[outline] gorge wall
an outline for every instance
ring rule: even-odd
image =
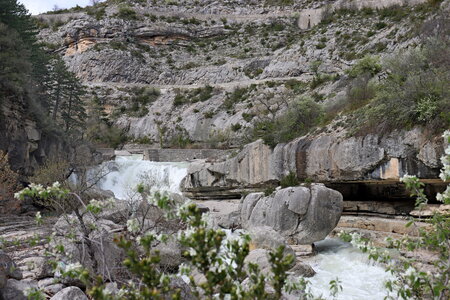
[[[183,183],[184,193],[189,197],[196,199],[219,198],[238,198],[249,191],[261,191],[277,184],[292,171],[302,182],[322,182],[342,193],[346,201],[345,210],[350,211],[361,210],[388,214],[407,213],[413,209],[413,202],[401,202],[410,196],[399,181],[403,175],[414,174],[428,182],[427,191],[431,196],[446,186],[438,178],[440,163],[439,159],[444,149],[442,137],[429,138],[425,131],[418,128],[409,131],[397,131],[384,136],[373,134],[356,137],[348,137],[344,135],[323,133],[317,136],[304,136],[286,144],[279,144],[273,149],[266,145],[260,140],[248,145],[234,157],[221,161],[192,164]],[[380,205],[384,201],[388,201],[387,205]]]
[[[437,9],[431,9],[421,1],[403,1],[397,0],[381,1],[292,1],[288,2],[234,1],[205,1],[192,1],[139,3],[129,2],[126,6],[108,2],[87,9],[59,14],[44,14],[36,17],[42,25],[40,37],[51,50],[62,55],[66,63],[90,89],[91,96],[98,98],[110,121],[124,131],[130,139],[158,142],[162,131],[167,145],[181,137],[194,142],[207,142],[215,146],[219,143],[229,146],[240,144],[246,133],[264,115],[280,115],[287,107],[287,103],[299,97],[313,97],[320,102],[333,103],[345,94],[348,81],[345,71],[357,60],[367,55],[387,55],[415,43],[417,30],[411,30],[412,18],[419,17],[426,23],[435,17]],[[312,21],[301,19],[312,11],[324,11],[332,6],[332,21],[322,13]],[[309,86],[316,72],[323,75],[326,80],[316,86]],[[310,64],[321,61],[319,69],[314,72]],[[367,15],[362,8],[380,8]],[[399,16],[387,12],[390,6]],[[302,30],[309,22],[312,27],[308,30]],[[377,29],[378,23],[385,27]]]

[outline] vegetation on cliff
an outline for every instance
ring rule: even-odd
[[[83,88],[80,82],[67,68],[60,58],[47,52],[37,38],[37,28],[33,20],[23,5],[14,0],[1,0],[2,10],[0,16],[0,30],[2,30],[1,58],[1,75],[0,104],[4,106],[7,102],[18,103],[25,109],[25,113],[35,120],[40,128],[47,132],[57,134],[61,139],[63,135],[69,135],[74,138],[80,138],[85,116],[84,106],[80,97],[83,95]]]

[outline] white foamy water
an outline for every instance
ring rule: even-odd
[[[321,296],[326,299],[333,299],[329,290],[329,282],[337,278],[341,281],[342,291],[337,295],[336,299],[343,300],[383,300],[387,293],[384,282],[392,277],[389,273],[385,272],[384,268],[369,261],[368,256],[357,249],[348,244],[335,239],[328,239],[315,244],[319,247],[319,253],[314,259],[311,265],[317,273],[315,276],[309,279],[312,293],[317,297]]]
[[[113,161],[105,162],[100,166],[107,174],[99,181],[97,185],[100,189],[112,191],[116,198],[123,200],[130,199],[135,193],[137,185],[141,183],[149,187],[154,191],[165,191],[175,193],[180,193],[180,186],[181,180],[187,175],[187,163],[155,162],[142,160],[142,155],[134,155],[130,156],[119,156]]]

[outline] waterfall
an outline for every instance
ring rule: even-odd
[[[113,161],[109,161],[102,164],[96,171],[100,170],[103,175],[96,186],[103,190],[109,190],[113,192],[116,198],[123,200],[130,199],[135,192],[137,185],[141,183],[151,188],[152,191],[165,191],[173,193],[181,193],[180,188],[181,180],[187,175],[187,163],[155,162],[142,160],[142,155],[134,155],[130,156],[119,156]]]

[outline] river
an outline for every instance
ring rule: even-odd
[[[382,267],[370,262],[366,254],[348,244],[335,239],[328,239],[316,243],[318,254],[308,261],[316,272],[315,276],[309,279],[311,292],[317,297],[321,296],[326,299],[333,299],[329,292],[329,285],[330,281],[338,278],[343,289],[334,299],[345,300],[383,300],[387,293],[383,283],[392,277]],[[107,170],[107,173],[98,184],[99,188],[112,191],[118,199],[124,200],[132,195],[137,184],[144,183],[151,186],[153,190],[167,191],[174,193],[180,193],[180,183],[187,173],[188,163],[154,162],[142,160],[142,155],[134,155],[130,156],[118,156],[115,161],[105,162],[102,167]]]

